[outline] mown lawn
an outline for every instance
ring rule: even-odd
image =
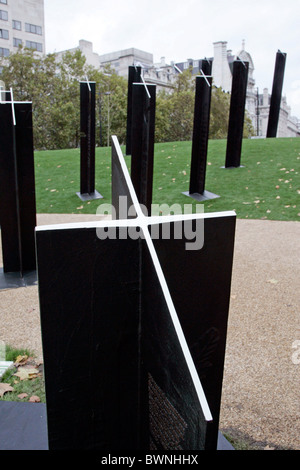
[[[205,212],[235,210],[238,218],[282,220],[300,220],[299,194],[300,190],[299,178],[300,162],[300,138],[276,138],[272,139],[247,139],[243,141],[241,161],[242,168],[224,169],[226,150],[226,140],[209,140],[205,189],[220,197],[203,202]],[[99,200],[82,202],[76,194],[80,188],[80,150],[40,151],[35,152],[35,169],[37,208],[37,213],[95,213],[99,204],[111,202],[111,148],[96,148],[96,190],[104,197]],[[155,144],[154,178],[153,183],[153,204],[181,204],[193,204],[194,209],[199,202],[181,194],[189,189],[191,150],[191,141]],[[125,159],[130,169],[130,157],[126,155]]]

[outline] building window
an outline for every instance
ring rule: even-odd
[[[13,20],[12,21],[12,25],[13,29],[20,30],[21,30],[21,21]]]
[[[25,31],[28,32],[35,34],[42,35],[42,27],[40,26],[35,25],[27,23],[25,23]]]
[[[188,62],[184,62],[184,68],[185,70],[189,68],[189,63]]]
[[[40,43],[35,42],[31,41],[26,41],[26,47],[32,49],[39,51],[37,52],[42,52],[42,44]]]
[[[7,0],[0,0],[0,3],[5,4],[7,4]]]
[[[9,49],[0,47],[0,57],[8,57],[9,55]]]
[[[14,47],[18,47],[22,45],[22,40],[18,38],[13,38],[13,45]]]
[[[0,27],[0,38],[3,39],[9,39],[9,31],[4,29],[1,29]]]
[[[3,20],[7,21],[8,19],[8,12],[3,10],[0,10],[0,19]]]
[[[199,67],[199,60],[193,60],[193,68],[195,68]]]

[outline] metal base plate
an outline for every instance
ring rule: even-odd
[[[242,168],[246,167],[244,165],[240,165],[236,167],[232,166],[230,167],[222,166],[219,168],[226,169],[231,169]]]
[[[47,419],[45,403],[36,403],[34,404],[28,403],[0,401],[0,420],[2,424],[0,428],[0,450],[48,450]],[[219,431],[217,450],[235,450],[232,446]]]
[[[17,272],[4,273],[3,268],[0,268],[0,290],[4,290],[23,287],[37,285],[37,272],[35,271],[25,272],[22,277],[21,273]]]
[[[220,196],[205,190],[204,190],[203,194],[195,193],[184,192],[181,194],[183,194],[194,199],[198,201],[203,201],[213,199],[221,197]]]
[[[104,197],[96,190],[92,193],[82,193],[78,192],[76,193],[79,198],[83,201],[93,200],[96,199],[100,199]]]

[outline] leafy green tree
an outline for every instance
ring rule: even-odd
[[[191,140],[193,129],[194,98],[195,88],[195,82],[190,70],[187,70],[178,75],[172,93],[168,93],[164,92],[158,93],[157,100],[156,127],[156,142],[168,141]]]
[[[69,65],[70,57],[63,59],[61,63],[57,62],[55,53],[43,57],[37,56],[33,50],[25,48],[19,48],[17,52],[11,55],[4,61],[1,77],[7,88],[12,88],[15,101],[32,101],[34,142],[35,148],[41,149],[45,148],[52,149],[73,146],[75,141],[74,135],[78,134],[78,116],[76,112],[78,94],[75,90],[75,84],[79,77],[74,74],[67,73],[70,69]]]
[[[86,64],[86,60],[80,50],[70,51],[65,52],[59,61],[56,54],[49,54],[43,57],[37,55],[33,50],[25,48],[19,48],[17,52],[11,55],[2,62],[2,70],[1,79],[5,82],[6,88],[12,88],[15,100],[32,101],[34,142],[35,148],[40,149],[56,149],[78,147],[80,142],[80,89],[79,82],[86,79],[96,82],[97,98],[96,122],[97,130],[97,143],[100,144],[100,128],[104,134],[115,133],[121,141],[125,141],[126,133],[127,93],[127,82],[123,77],[118,77],[114,71],[108,68],[103,73]],[[104,99],[106,91],[110,93],[108,101]],[[100,113],[100,101],[102,105]],[[102,96],[102,100],[98,99]]]
[[[230,94],[223,91],[221,87],[217,87],[213,85],[212,89],[211,100],[210,118],[209,139],[222,139],[227,137],[230,103]]]
[[[173,92],[168,94],[164,91],[158,93],[156,115],[156,132],[155,137],[157,142],[169,141],[188,140],[192,139],[194,115],[195,91],[195,79],[190,70],[187,70],[177,76]],[[227,137],[230,105],[230,93],[226,93],[220,88],[213,85],[212,89],[211,98],[209,139],[222,139]],[[246,112],[244,124],[244,138],[254,134],[250,119]]]
[[[94,71],[93,77],[97,85],[98,94],[97,107],[97,144],[103,146],[110,145],[110,141],[111,135],[117,135],[120,144],[124,144],[126,140],[127,108],[127,81],[124,77],[118,76],[114,70],[107,66],[103,72]]]

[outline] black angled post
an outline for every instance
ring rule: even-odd
[[[127,105],[127,119],[126,142],[126,155],[131,155],[131,142],[132,122],[132,91],[133,83],[141,83],[141,66],[128,66],[128,82]]]
[[[212,66],[212,61],[204,59],[201,66],[201,75],[196,77],[195,101],[194,108],[194,120],[192,144],[192,150],[190,176],[189,191],[182,193],[200,201],[220,197],[205,190],[205,186],[207,158],[209,131],[211,98],[212,78],[211,74]]]
[[[133,185],[140,203],[146,207],[149,215],[151,214],[153,178],[154,150],[155,115],[156,97],[156,85],[152,85],[140,83],[134,83],[132,91],[132,122],[131,145],[131,176]]]
[[[95,190],[95,82],[80,82],[80,192],[77,193],[81,200],[99,199],[103,197]]]
[[[24,102],[15,103],[11,101],[0,104],[0,217],[4,273],[18,273],[22,276],[27,271],[35,271],[36,267],[35,242],[36,210],[34,164],[32,116],[32,104]]]
[[[242,143],[244,122],[245,108],[249,63],[237,59],[233,64],[233,71],[231,95],[229,119],[227,142],[226,157],[225,168],[229,168],[240,167]]]
[[[205,187],[205,182],[207,158],[208,139],[209,127],[209,119],[211,95],[212,76],[196,76],[195,110],[194,111],[194,123],[192,145],[191,170],[189,192],[203,194]]]
[[[270,106],[268,124],[266,138],[276,137],[279,119],[282,91],[284,75],[286,59],[287,54],[277,51],[276,58],[274,74],[272,90]]]

